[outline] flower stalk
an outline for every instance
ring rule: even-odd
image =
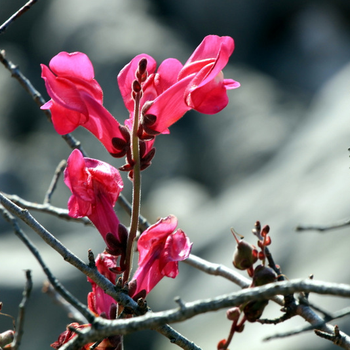
[[[129,279],[132,268],[133,254],[133,245],[137,234],[139,222],[141,199],[141,180],[140,157],[139,139],[137,133],[139,125],[140,107],[140,102],[142,95],[142,89],[140,81],[139,83],[140,78],[133,82],[134,111],[133,125],[132,129],[131,146],[131,151],[133,163],[133,173],[132,171],[133,179],[132,202],[132,209],[129,235],[127,243],[126,256],[126,269],[123,275],[123,284],[127,282]],[[140,63],[139,71],[141,66],[141,61]]]

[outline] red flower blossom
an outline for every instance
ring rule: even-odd
[[[165,276],[175,278],[178,274],[178,262],[187,259],[190,253],[192,245],[189,239],[183,231],[179,229],[175,231],[177,224],[177,218],[171,215],[162,219],[143,232],[139,239],[137,244],[139,255],[138,267],[131,282],[131,286],[136,281],[136,288],[131,295],[134,296],[143,290],[149,293],[160,280]]]
[[[123,188],[123,182],[118,170],[107,163],[97,160],[89,158],[84,158],[79,150],[75,149],[68,158],[67,165],[64,175],[64,181],[71,191],[72,195],[68,202],[69,215],[76,218],[87,216],[93,223],[99,231],[105,241],[110,253],[114,255],[121,255],[124,257],[127,235],[125,228],[121,225],[117,216],[113,208],[119,195]]]
[[[226,90],[240,87],[240,83],[230,79],[224,79],[222,71],[234,49],[234,40],[230,37],[221,37],[214,35],[209,35],[204,39],[191,56],[184,66],[176,59],[168,59],[163,61],[156,72],[156,64],[153,58],[145,54],[138,55],[127,65],[121,71],[118,76],[118,83],[126,108],[129,109],[131,121],[133,117],[133,105],[131,89],[138,63],[143,58],[147,60],[148,78],[142,83],[143,95],[141,102],[143,109],[142,126],[145,133],[151,135],[168,132],[168,127],[181,118],[188,110],[193,109],[206,114],[214,114],[222,110],[227,105],[228,101]]]
[[[65,331],[60,334],[57,341],[51,344],[50,346],[56,350],[58,350],[62,345],[66,343],[74,337],[76,336],[76,333],[71,330],[71,328],[73,328],[79,330],[90,327],[90,324],[86,324],[80,325],[79,323],[75,322],[68,325]],[[81,349],[87,349],[90,348],[86,346],[90,346],[93,344],[88,344]]]
[[[66,330],[59,335],[58,340],[50,345],[50,346],[56,350],[60,349],[64,345],[78,334],[71,330],[73,328],[78,330],[82,330],[82,329],[91,327],[90,323],[81,325],[76,322],[73,322],[67,326]],[[116,337],[112,337],[104,339],[93,349],[100,350],[122,350],[123,346],[121,340],[116,338],[119,336],[114,336]],[[95,343],[88,343],[83,346],[80,350],[90,350],[92,345]]]
[[[88,308],[92,311],[97,315],[101,316],[108,319],[115,319],[117,310],[117,303],[112,297],[105,293],[103,289],[97,285],[94,281],[89,278],[88,279],[92,286],[92,291],[88,295]],[[95,258],[95,263],[98,271],[107,278],[115,285],[117,273],[113,272],[116,267],[116,257],[109,254],[103,253],[98,255],[96,259]]]
[[[128,148],[130,138],[129,134],[107,110],[103,105],[103,93],[101,87],[94,78],[94,70],[91,62],[85,54],[78,52],[73,53],[61,52],[52,58],[49,64],[49,68],[42,64],[42,77],[45,81],[46,88],[51,100],[44,104],[40,109],[50,109],[52,116],[52,121],[57,132],[62,135],[72,132],[79,126],[83,126],[92,133],[102,142],[105,147],[113,156],[120,157],[124,156]]]

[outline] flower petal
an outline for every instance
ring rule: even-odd
[[[86,54],[79,52],[68,53],[66,52],[61,52],[52,58],[49,64],[50,69],[58,76],[66,76],[79,78],[85,80],[92,80],[94,77],[94,69],[92,64],[90,60]]]
[[[193,76],[189,76],[176,83],[155,99],[154,103],[151,106],[147,111],[146,114],[148,114],[156,116],[156,121],[151,125],[145,125],[149,128],[157,132],[162,133],[167,130],[169,126],[170,126],[180,119],[187,111],[192,108],[185,103],[185,91],[188,85],[193,78]]]

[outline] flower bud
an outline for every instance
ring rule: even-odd
[[[262,300],[258,301],[254,300],[247,303],[243,309],[243,311],[248,322],[256,322],[256,320],[260,318],[264,310],[264,309],[268,303],[268,300]]]
[[[254,246],[247,242],[243,240],[242,240],[237,243],[237,245],[233,255],[233,264],[237,269],[244,270],[251,268],[253,264],[257,261],[258,257],[258,252],[255,246]]]
[[[233,255],[233,264],[236,268],[241,270],[252,269],[253,264],[257,261],[258,257],[258,252],[255,246],[254,246],[247,242],[242,239],[239,241],[237,238],[236,234],[232,228],[231,227],[231,231],[237,243],[237,245]]]
[[[228,319],[229,320],[234,321],[238,321],[238,319],[240,315],[240,311],[239,307],[232,307],[226,311],[226,315]]]
[[[275,282],[277,278],[277,275],[273,269],[267,266],[259,265],[254,269],[253,279],[251,287],[256,287],[264,285],[270,283]]]

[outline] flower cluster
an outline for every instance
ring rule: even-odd
[[[86,157],[77,149],[72,152],[68,159],[64,177],[64,181],[72,193],[68,203],[69,215],[76,218],[87,216],[99,231],[106,245],[106,250],[96,258],[96,265],[100,273],[115,284],[118,275],[123,275],[122,283],[127,283],[129,296],[135,299],[146,296],[164,276],[175,278],[178,274],[178,263],[189,256],[192,245],[184,232],[177,228],[177,218],[171,215],[158,221],[143,232],[136,243],[139,256],[138,267],[129,282],[132,258],[132,248],[138,227],[133,220],[129,231],[120,222],[113,208],[123,188],[123,182],[118,170],[127,171],[130,179],[133,183],[134,196],[140,189],[140,181],[136,181],[134,176],[149,166],[155,154],[154,142],[157,135],[169,133],[169,127],[181,118],[188,111],[192,109],[205,114],[216,114],[228,104],[227,90],[238,88],[241,84],[231,79],[224,79],[222,71],[234,49],[234,42],[232,38],[209,35],[199,45],[184,65],[174,58],[165,59],[157,68],[156,60],[146,54],[141,54],[132,59],[120,72],[117,81],[128,115],[122,126],[103,105],[103,91],[95,79],[93,66],[86,54],[79,52],[72,53],[62,52],[51,59],[49,66],[41,65],[43,77],[50,100],[40,108],[50,110],[54,127],[59,134],[67,134],[82,126],[92,133],[104,146],[112,156],[118,158],[125,157],[125,165],[117,169],[105,162]],[[98,316],[113,319],[119,314],[118,303],[91,280],[92,291],[88,296],[88,305],[91,311]],[[118,349],[122,342],[120,336],[112,339],[106,339],[97,348]],[[52,346],[57,349],[75,335],[68,328]],[[139,202],[133,206],[133,214],[138,218]],[[71,324],[71,327],[79,329],[88,325]]]
[[[219,112],[227,105],[228,101],[226,90],[237,88],[241,85],[232,79],[224,79],[222,71],[234,49],[234,42],[232,38],[209,35],[200,44],[184,65],[177,60],[172,58],[164,60],[156,71],[156,61],[150,56],[146,54],[140,54],[122,69],[118,76],[118,83],[124,103],[129,113],[129,118],[125,121],[125,125],[121,125],[107,110],[103,105],[103,95],[101,87],[94,78],[94,69],[88,57],[83,53],[77,52],[73,53],[61,52],[50,60],[49,67],[41,65],[43,78],[51,100],[40,108],[45,109],[50,109],[52,116],[52,121],[57,132],[62,135],[73,131],[79,126],[84,127],[96,136],[114,157],[123,157],[127,152],[130,146],[130,132],[134,114],[133,82],[141,60],[145,68],[139,77],[142,90],[140,124],[139,134],[141,138],[148,139],[160,133],[169,133],[168,128],[183,116],[188,111],[192,109],[208,114],[213,114]]]

